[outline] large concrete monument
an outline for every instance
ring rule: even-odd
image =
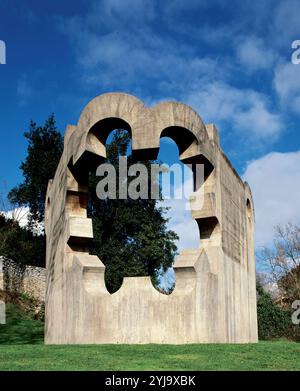
[[[205,125],[198,114],[188,106],[175,102],[163,102],[149,109],[135,97],[121,93],[110,93],[96,97],[84,109],[76,126],[67,126],[64,149],[54,179],[49,181],[46,203],[47,267],[46,316],[46,327],[45,342],[49,344],[156,343],[182,344],[189,343],[238,343],[257,342],[256,294],[253,238],[254,216],[253,202],[249,186],[241,180],[220,147],[218,132],[214,125]],[[178,146],[181,161],[186,164],[197,163],[204,165],[204,203],[202,208],[192,208],[192,216],[198,223],[201,240],[197,249],[181,251],[175,263],[176,285],[172,295],[164,295],[154,288],[149,277],[134,277],[124,278],[123,285],[115,294],[107,292],[104,279],[105,267],[98,257],[89,254],[89,245],[93,239],[92,221],[87,216],[88,186],[88,173],[99,165],[106,156],[106,140],[111,131],[119,128],[128,130],[131,134],[133,154],[139,159],[156,159],[160,146],[160,138],[166,136],[172,138]],[[191,198],[191,203],[198,201]]]

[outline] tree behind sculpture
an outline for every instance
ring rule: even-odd
[[[300,300],[300,227],[290,223],[284,226],[280,226],[276,227],[276,234],[272,248],[265,248],[261,254],[263,262],[269,268],[273,283],[275,283],[279,291],[279,299],[282,305],[291,308],[291,303],[295,300]]]
[[[99,200],[96,195],[96,176],[91,172],[89,214],[93,218],[94,240],[91,251],[100,257],[106,267],[106,281],[108,289],[112,292],[116,291],[122,283],[123,276],[134,276],[149,275],[153,277],[154,283],[158,283],[159,271],[165,271],[172,265],[177,248],[174,242],[178,237],[173,231],[167,230],[167,220],[164,216],[164,209],[157,207],[157,200]],[[28,142],[27,156],[21,166],[24,178],[24,182],[10,191],[9,198],[15,206],[29,206],[29,229],[34,232],[37,225],[44,222],[44,206],[48,180],[54,177],[55,171],[63,150],[63,139],[55,124],[53,113],[43,126],[38,126],[32,120],[25,136]],[[130,142],[130,135],[125,131],[117,130],[107,148],[108,161],[117,168],[119,155],[126,155]],[[40,254],[44,247],[44,237],[38,238],[31,237],[32,241],[38,240],[37,246],[41,249],[35,249],[34,253],[27,255],[34,257],[38,253]],[[44,258],[37,263],[44,267]],[[132,161],[132,157],[128,156],[128,165]]]
[[[55,172],[61,155],[63,150],[63,139],[61,133],[57,130],[55,122],[54,114],[51,114],[43,126],[39,126],[33,121],[30,122],[29,129],[24,135],[28,142],[27,157],[22,163],[20,167],[23,173],[24,178],[24,182],[10,191],[9,196],[10,201],[14,204],[24,206],[29,206],[30,210],[29,217],[29,228],[34,229],[40,223],[44,222],[44,207],[47,187],[49,179],[54,177]]]
[[[166,271],[173,264],[177,248],[174,241],[178,239],[177,233],[167,229],[167,219],[164,215],[167,208],[158,207],[157,200],[147,199],[134,200],[130,199],[123,200],[115,199],[98,200],[95,189],[98,178],[91,176],[91,195],[89,213],[93,219],[94,239],[93,253],[97,255],[106,266],[106,286],[111,293],[119,289],[124,276],[152,276],[154,285],[158,285],[160,274]],[[130,137],[126,130],[116,130],[111,141],[107,146],[107,162],[111,163],[118,170],[118,158],[127,154],[130,141]],[[128,155],[128,167],[133,161],[133,156]],[[151,161],[142,162],[149,168]]]

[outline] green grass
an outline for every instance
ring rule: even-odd
[[[6,306],[6,311],[7,323],[4,325],[0,325],[0,344],[30,344],[41,343],[43,342],[44,328],[44,324],[41,320],[34,319],[33,314],[29,312],[27,314],[19,305],[8,303]]]
[[[283,341],[275,342],[261,342],[257,344],[233,344],[175,345],[101,345],[45,346],[41,344],[15,345],[0,345],[0,370],[86,370],[91,371],[106,370],[113,371],[122,370],[126,371],[141,370],[153,371],[158,370],[269,370],[300,370],[300,344]]]
[[[210,344],[174,345],[94,345],[44,346],[43,341],[43,331],[44,325],[42,321],[36,319],[32,311],[25,310],[22,306],[14,304],[7,304],[7,325],[0,325],[0,370],[86,370],[90,371],[107,370],[116,371],[147,370],[151,371],[160,370],[192,370],[196,371],[203,370],[300,370],[300,344],[286,341],[266,342],[261,342],[257,344]]]

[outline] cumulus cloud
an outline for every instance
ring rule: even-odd
[[[275,9],[273,22],[271,31],[270,32],[270,39],[272,44],[276,43],[287,48],[289,48],[292,41],[300,36],[300,25],[299,20],[300,0],[285,0],[278,3],[277,7]]]
[[[252,140],[252,143],[269,144],[279,137],[283,128],[280,114],[274,110],[274,102],[263,93],[236,83],[233,76],[247,65],[248,70],[268,69],[275,62],[275,55],[266,45],[262,38],[252,36],[248,37],[244,33],[237,33],[234,22],[229,27],[221,23],[214,27],[214,38],[210,41],[205,38],[210,27],[204,23],[185,24],[189,30],[188,37],[177,25],[177,14],[194,13],[199,12],[200,17],[211,8],[210,3],[193,1],[189,5],[180,0],[171,5],[167,5],[147,0],[142,7],[140,2],[136,0],[116,1],[103,0],[99,2],[92,2],[88,12],[82,15],[61,19],[58,24],[63,32],[68,36],[74,49],[78,71],[78,80],[89,89],[126,91],[134,94],[147,101],[161,100],[167,97],[186,102],[194,107],[206,122],[214,122],[228,133],[232,131],[239,135],[241,140]],[[212,48],[203,54],[195,41],[203,42],[214,47],[225,37],[236,53],[236,57],[225,54],[221,56],[213,54],[216,49]],[[253,4],[249,1],[244,7],[252,12]],[[240,39],[234,35],[242,34]],[[218,2],[219,6],[223,7],[222,2]],[[237,1],[236,7],[241,7]]]
[[[282,130],[282,123],[279,115],[271,111],[268,106],[268,101],[265,95],[257,92],[253,90],[239,89],[222,82],[215,82],[208,85],[204,88],[197,91],[193,92],[186,96],[187,102],[192,106],[204,117],[206,122],[216,122],[218,125],[223,123],[234,130],[238,135],[248,137],[249,139],[254,137],[256,141],[259,140],[269,141],[276,140]]]
[[[285,224],[289,222],[296,223],[300,223],[300,151],[295,152],[283,153],[273,152],[249,163],[242,178],[250,184],[254,199],[256,219],[256,247],[270,245],[274,236],[274,226],[281,224]]]
[[[198,248],[200,244],[200,235],[198,226],[195,220],[192,218],[191,211],[185,207],[185,201],[183,200],[169,199],[171,200],[166,200],[161,203],[161,206],[168,207],[170,208],[167,214],[170,219],[168,224],[168,228],[174,231],[178,234],[179,238],[178,243],[177,241],[178,250]]]
[[[271,245],[274,237],[274,228],[278,225],[283,225],[289,222],[300,224],[300,151],[284,153],[273,152],[249,163],[243,175],[243,180],[248,182],[252,190],[254,200],[256,225],[255,232],[255,243],[256,249]],[[179,250],[190,248],[198,248],[200,244],[200,236],[198,227],[196,221],[192,219],[191,213],[186,207],[186,200],[169,199],[161,203],[161,206],[166,206],[171,207],[167,215],[170,219],[168,227],[176,232],[180,238],[177,244]]]
[[[236,48],[237,59],[245,69],[252,71],[264,69],[269,69],[273,66],[275,59],[275,55],[274,48],[270,49],[271,48],[266,47],[263,40],[257,37],[247,37],[244,39],[239,41]]]
[[[274,86],[277,93],[281,101],[282,106],[287,109],[292,111],[297,114],[300,114],[300,65],[295,65],[291,63],[285,63],[277,66],[275,71],[274,80]]]
[[[63,20],[63,31],[68,34],[74,46],[77,62],[80,68],[81,83],[94,86],[99,84],[103,87],[111,88],[136,90],[140,89],[149,90],[149,82],[161,94],[168,95],[180,92],[183,88],[199,79],[212,80],[218,69],[218,62],[208,57],[198,57],[189,46],[178,42],[171,37],[164,37],[156,33],[149,24],[131,26],[127,28],[121,27],[107,31],[99,30],[86,23],[87,18]],[[226,66],[223,71],[226,72]]]
[[[153,1],[141,2],[136,0],[112,1],[103,0],[99,2],[91,2],[91,6],[86,14],[72,17],[57,19],[56,23],[59,27],[69,38],[73,47],[76,58],[76,62],[80,69],[80,79],[83,84],[113,89],[125,89],[138,94],[141,93],[142,97],[149,95],[149,84],[152,94],[159,98],[169,96],[180,99],[183,91],[191,88],[197,81],[202,84],[214,80],[217,76],[223,78],[229,75],[230,62],[206,55],[204,56],[200,54],[194,40],[178,39],[178,37],[169,31],[163,32],[157,27],[163,25],[163,10],[168,9],[167,5]]]
[[[177,242],[178,250],[198,248],[200,243],[200,235],[198,226],[196,222],[192,217],[189,199],[193,192],[193,173],[183,165],[178,165],[177,175],[179,172],[182,174],[169,183],[162,181],[161,185],[162,187],[162,195],[164,200],[159,203],[160,206],[169,208],[167,212],[167,216],[169,219],[168,228],[174,231],[178,234],[179,238]]]

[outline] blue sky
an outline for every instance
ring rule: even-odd
[[[0,0],[0,39],[6,43],[7,65],[0,65],[0,120],[1,138],[0,169],[0,190],[3,194],[22,179],[18,168],[26,153],[26,146],[23,134],[31,118],[41,124],[51,112],[55,113],[59,129],[63,132],[67,124],[75,124],[83,108],[94,96],[111,91],[122,91],[136,95],[150,105],[165,99],[179,100],[194,107],[206,123],[215,123],[219,129],[222,147],[241,176],[248,180],[254,193],[257,223],[257,245],[270,242],[274,224],[300,221],[300,65],[291,64],[292,42],[300,38],[300,0],[275,1],[263,0],[258,1],[182,0],[165,1],[143,0],[27,1]],[[163,158],[173,161],[176,154],[176,147],[164,145]],[[177,225],[180,233],[184,231],[186,221],[184,217]]]

